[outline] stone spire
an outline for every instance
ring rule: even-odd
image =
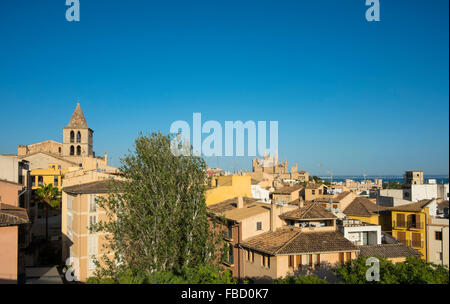
[[[77,103],[77,105],[75,111],[74,111],[70,120],[68,124],[68,127],[75,128],[88,128],[88,125],[85,118],[81,108],[80,103]]]

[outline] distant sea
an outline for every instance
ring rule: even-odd
[[[365,178],[367,180],[382,179],[383,183],[389,181],[389,180],[403,182],[404,178],[402,175],[396,175],[374,176],[366,176],[364,179],[364,176],[355,176],[349,175],[345,176],[341,175],[343,176],[333,176],[333,181],[338,182],[345,182],[346,179],[351,179],[355,181],[364,181]],[[429,179],[435,179],[438,184],[442,183],[447,184],[445,183],[449,183],[449,176],[447,175],[424,175],[425,184],[426,183],[427,183]],[[321,179],[329,181],[330,180],[330,176],[319,176]]]

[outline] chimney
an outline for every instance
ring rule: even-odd
[[[300,196],[299,199],[298,206],[299,208],[303,208],[304,206],[304,200],[302,196]]]
[[[104,155],[105,165],[107,165],[107,152],[105,152]]]
[[[238,197],[237,208],[241,208],[240,209],[244,207],[244,204],[243,197],[241,196]]]
[[[275,223],[276,217],[275,213],[276,203],[272,199],[270,210],[270,231],[273,232],[275,231]]]

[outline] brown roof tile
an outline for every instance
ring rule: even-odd
[[[332,252],[351,251],[359,251],[358,247],[348,240],[341,234],[338,232],[301,232],[301,229],[295,228],[281,228],[274,232],[265,233],[247,240],[242,243],[242,246],[270,254],[275,255],[303,254],[308,253]]]
[[[30,222],[28,216],[26,209],[18,207],[3,203],[0,203],[0,226],[9,226],[16,225],[25,224]]]
[[[284,213],[279,217],[286,219],[308,220],[317,219],[335,219],[336,217],[334,214],[324,208],[324,207],[317,203],[304,203],[304,207]]]
[[[430,203],[434,200],[433,199],[429,200],[425,200],[427,199],[414,203],[390,207],[385,207],[385,210],[396,211],[415,212],[419,212],[424,208]]]
[[[296,185],[289,186],[285,186],[279,189],[277,189],[272,193],[275,194],[290,194],[295,191],[299,190],[304,187],[301,185],[296,184]]]
[[[419,257],[423,255],[410,247],[403,244],[382,244],[380,245],[369,245],[359,246],[360,250],[360,255],[364,257],[375,257],[388,258],[405,257],[410,256]]]
[[[109,191],[108,184],[113,180],[100,180],[102,181],[98,181],[87,183],[77,185],[69,186],[62,188],[62,191],[72,194],[85,194],[104,193],[108,193]]]
[[[371,216],[378,215],[378,213],[383,208],[381,208],[377,205],[366,198],[364,197],[356,197],[347,207],[343,212],[345,215],[362,216]]]

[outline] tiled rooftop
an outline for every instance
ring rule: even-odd
[[[380,245],[369,245],[359,246],[360,250],[360,255],[364,257],[375,257],[388,258],[405,257],[410,256],[419,257],[423,255],[410,247],[403,244],[382,244]]]
[[[281,218],[290,219],[302,220],[323,219],[334,219],[337,217],[318,203],[304,203],[304,207],[293,210],[285,213],[280,216]]]
[[[339,232],[303,232],[298,228],[290,228],[284,227],[272,232],[268,232],[249,239],[243,242],[241,246],[274,255],[305,254],[332,252],[353,251],[359,251],[358,247],[348,240]]]
[[[0,226],[8,226],[24,224],[29,223],[29,220],[28,215],[26,209],[18,207],[3,203],[0,203]]]

